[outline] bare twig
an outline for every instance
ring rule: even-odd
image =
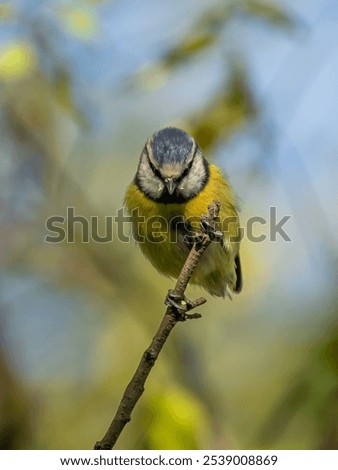
[[[176,308],[172,306],[168,306],[160,325],[150,345],[144,353],[138,367],[124,393],[117,411],[113,420],[105,435],[101,441],[96,442],[94,449],[98,450],[103,449],[108,450],[113,448],[124,427],[131,419],[131,414],[137,402],[140,398],[144,390],[144,385],[151,370],[159,354],[171,331],[178,322],[202,317],[199,313],[189,314],[187,312],[205,303],[207,300],[201,297],[189,303],[181,302],[182,308]],[[220,206],[219,201],[214,201],[208,208],[208,214],[203,216],[201,221],[204,228],[201,233],[196,236],[196,240],[190,252],[178,278],[174,289],[170,292],[172,297],[183,300],[185,291],[193,273],[201,257],[213,239],[212,233],[217,234],[217,222]]]

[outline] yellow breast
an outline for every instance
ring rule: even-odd
[[[127,190],[125,201],[126,208],[132,219],[134,237],[138,242],[143,253],[162,274],[172,277],[178,276],[189,251],[188,246],[184,243],[182,235],[176,229],[180,219],[188,220],[193,228],[198,232],[201,215],[207,213],[208,205],[215,200],[219,200],[221,204],[220,219],[224,237],[229,241],[230,252],[226,252],[219,244],[212,244],[199,264],[191,280],[215,295],[224,295],[224,287],[228,283],[232,284],[235,282],[234,259],[239,249],[239,242],[235,239],[238,232],[239,223],[234,195],[230,186],[218,168],[210,164],[210,176],[207,184],[197,196],[181,204],[161,204],[146,197],[135,184],[131,183]]]

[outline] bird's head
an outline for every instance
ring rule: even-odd
[[[177,128],[169,127],[156,132],[152,137],[148,139],[142,152],[136,176],[135,181],[140,190],[148,197],[159,202],[172,203],[179,202],[183,202],[196,196],[206,184],[209,175],[208,164],[194,139],[187,133]]]

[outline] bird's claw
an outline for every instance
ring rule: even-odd
[[[179,296],[175,294],[174,293],[172,289],[169,289],[167,296],[164,303],[169,307],[173,308],[178,314],[183,315],[194,306],[194,303],[191,301],[185,296]]]
[[[201,227],[204,233],[207,234],[212,241],[221,242],[223,241],[223,233],[219,230],[218,230],[211,224],[210,223],[206,216],[204,214],[201,219]]]

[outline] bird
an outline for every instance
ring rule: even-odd
[[[201,258],[193,273],[190,282],[199,286],[214,297],[231,297],[231,293],[240,293],[243,284],[240,257],[240,230],[237,199],[227,178],[219,167],[208,162],[194,138],[184,130],[174,127],[166,127],[156,132],[148,138],[142,150],[135,177],[128,187],[124,199],[124,204],[131,222],[133,236],[145,256],[159,272],[170,278],[178,277],[194,241],[194,234],[200,231],[200,223],[202,215],[207,213],[209,204],[216,200],[220,201],[220,229],[222,237],[222,243],[212,243]]]

